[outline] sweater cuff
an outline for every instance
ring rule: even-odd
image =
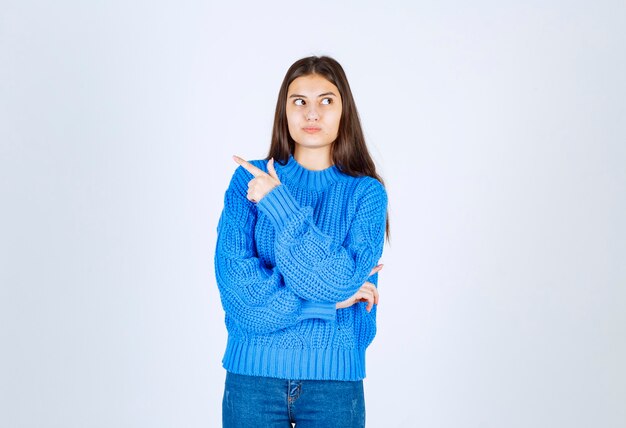
[[[336,304],[334,303],[306,301],[302,303],[301,309],[300,320],[314,318],[321,319],[327,321],[334,321],[336,317]]]
[[[285,185],[281,184],[273,189],[260,200],[257,204],[257,208],[269,217],[277,231],[283,227],[290,214],[297,212],[300,208],[299,204],[293,197]]]

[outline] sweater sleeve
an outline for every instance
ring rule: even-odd
[[[323,233],[316,225],[312,217],[312,207],[301,207],[284,184],[274,189],[258,203],[258,209],[268,215],[273,223],[277,233],[275,245],[276,263],[288,288],[303,299],[315,302],[340,302],[350,297],[367,281],[372,268],[378,263],[383,251],[387,206],[387,196],[384,188],[380,182],[370,177],[365,177],[360,181],[353,198],[348,204],[350,212],[354,212],[354,216],[347,216],[350,223],[347,236],[343,243],[338,244],[329,236]]]
[[[223,307],[227,315],[232,318],[241,329],[256,333],[267,333],[291,326],[305,319],[316,318],[334,321],[336,314],[335,305],[321,302],[307,302],[285,286],[284,279],[277,267],[269,268],[257,257],[253,236],[256,219],[256,207],[246,197],[248,178],[244,169],[239,167],[235,173],[225,194],[224,207],[218,225],[218,233],[215,257],[215,273]]]

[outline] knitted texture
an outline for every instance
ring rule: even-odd
[[[285,166],[275,162],[276,171],[281,183],[256,204],[246,199],[248,182],[254,177],[243,168],[237,167],[225,195],[224,208],[219,221],[215,261],[215,270],[228,332],[228,342],[223,361],[224,368],[233,373],[291,379],[359,380],[365,378],[365,351],[376,333],[376,306],[368,313],[364,301],[338,311],[334,305],[352,296],[366,281],[376,284],[378,275],[368,276],[382,254],[386,221],[387,195],[381,183],[372,177],[353,177],[343,174],[334,165],[322,171],[306,170],[291,156]],[[250,162],[267,172],[267,160]]]

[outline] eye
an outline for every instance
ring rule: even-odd
[[[294,104],[298,106],[302,106],[305,105],[305,101],[303,99],[299,98],[298,98],[294,100]]]
[[[321,100],[321,104],[326,105],[328,105],[332,103],[333,101],[333,99],[331,98],[324,98]]]

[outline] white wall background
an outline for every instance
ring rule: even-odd
[[[225,188],[235,167],[230,154],[259,159],[266,154],[277,91],[286,69],[295,60],[311,54],[331,54],[344,65],[354,91],[372,152],[388,184],[393,243],[386,249],[380,283],[379,333],[369,351],[366,390],[368,426],[448,428],[587,427],[620,428],[626,426],[626,77],[626,4],[622,1],[529,1],[349,2],[71,1],[2,0],[0,16],[0,427],[25,427],[219,427],[224,372],[220,364],[226,336],[212,264],[216,227]]]

